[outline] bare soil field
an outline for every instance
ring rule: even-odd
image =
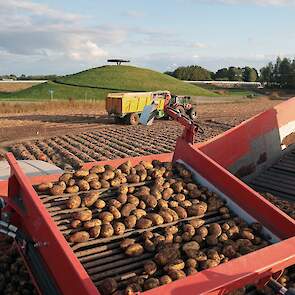
[[[19,91],[25,89],[27,89],[35,85],[39,84],[39,82],[0,82],[0,92],[14,92]]]

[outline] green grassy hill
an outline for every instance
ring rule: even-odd
[[[67,99],[71,97],[75,99],[104,99],[109,92],[127,92],[146,91],[169,90],[172,94],[198,96],[217,96],[217,94],[203,88],[188,84],[169,76],[152,70],[128,66],[105,66],[91,69],[74,74],[60,77],[55,81],[37,85],[31,88],[12,93],[0,93],[0,99],[50,99],[50,90],[54,91],[53,95],[54,99]]]

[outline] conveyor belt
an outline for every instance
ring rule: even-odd
[[[282,157],[279,161],[272,166],[266,170],[253,180],[249,183],[251,187],[260,192],[267,192],[277,197],[285,199],[292,202],[295,202],[295,148],[288,153]]]

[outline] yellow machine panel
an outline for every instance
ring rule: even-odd
[[[141,92],[135,93],[110,93],[106,100],[106,109],[109,114],[114,114],[120,116],[124,116],[131,113],[141,113],[146,105],[150,105],[154,99],[158,102],[158,110],[164,110],[165,94],[167,91],[162,92],[145,92],[139,93]]]

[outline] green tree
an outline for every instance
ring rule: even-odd
[[[221,68],[223,69],[219,69],[216,73],[215,76],[215,80],[227,80],[229,79],[229,75],[228,70],[227,68]]]
[[[254,68],[248,67],[246,67],[242,69],[243,73],[243,81],[248,82],[256,82],[258,78],[258,73],[256,69]]]

